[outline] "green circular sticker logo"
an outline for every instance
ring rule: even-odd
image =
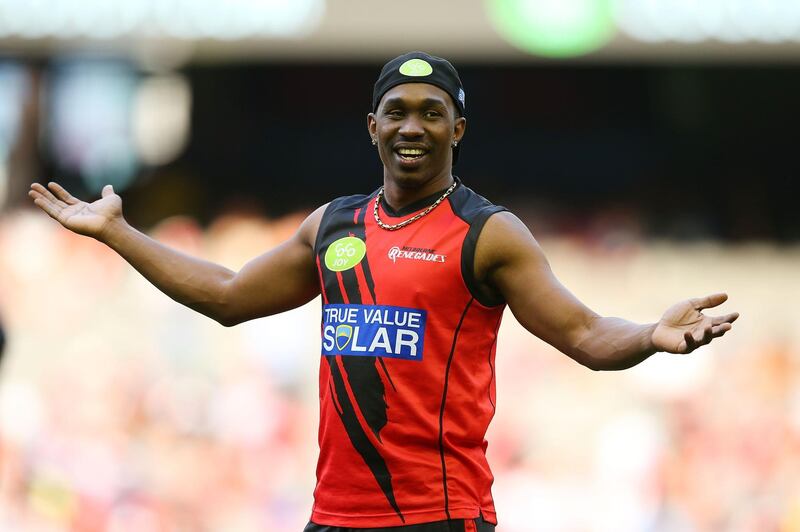
[[[422,77],[427,76],[433,73],[433,68],[428,62],[422,59],[414,58],[416,59],[411,59],[403,63],[399,68],[400,73],[407,76],[418,77]]]
[[[325,263],[328,269],[332,271],[342,271],[350,269],[357,265],[364,257],[366,253],[366,246],[363,240],[356,237],[345,237],[337,240],[330,245],[325,254]]]

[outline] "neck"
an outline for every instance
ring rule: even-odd
[[[444,190],[454,183],[454,179],[448,168],[448,171],[442,173],[422,183],[395,178],[384,171],[384,201],[393,209],[398,211],[411,204],[417,201],[433,194]]]

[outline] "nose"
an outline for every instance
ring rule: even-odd
[[[418,137],[424,135],[424,128],[422,127],[422,123],[419,117],[412,113],[410,113],[403,121],[399,130],[399,135],[406,137]]]

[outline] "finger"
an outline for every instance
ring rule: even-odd
[[[42,184],[38,183],[32,183],[30,187],[31,190],[34,190],[40,193],[44,193],[46,190]]]
[[[696,347],[696,343],[693,336],[691,332],[687,331],[684,334],[684,339],[682,352],[687,353],[691,352]]]
[[[102,197],[106,197],[110,195],[114,194],[113,186],[109,184],[103,187],[102,192]]]
[[[722,316],[714,317],[713,316],[712,321],[712,325],[719,325],[723,323],[731,323],[735,321],[739,316],[738,311],[733,313]]]
[[[58,198],[66,203],[72,205],[80,202],[79,200],[70,195],[62,186],[57,183],[53,182],[49,182],[48,187]]]
[[[28,193],[28,196],[35,201],[37,199],[43,197],[42,194],[35,190],[31,189]]]
[[[34,200],[34,204],[48,214],[48,215],[57,220],[62,209],[61,208],[45,198],[39,197]]]
[[[710,325],[704,329],[702,338],[700,341],[700,345],[704,345],[708,343],[712,340],[713,336],[713,327]]]
[[[36,183],[31,185],[31,189],[37,192],[42,196],[51,202],[55,203],[61,207],[65,207],[68,205],[57,198],[46,188],[40,184]]]
[[[732,328],[732,325],[729,323],[725,323],[717,326],[709,326],[704,330],[702,339],[696,342],[696,345],[692,348],[694,349],[707,344],[711,342],[715,338],[723,336],[726,332]]]
[[[35,204],[37,199],[44,205],[49,205],[59,211],[66,207],[64,203],[57,200],[51,195],[47,196],[35,190],[29,190],[28,195],[33,199]]]
[[[731,323],[724,323],[718,327],[714,327],[714,329],[711,335],[711,339],[709,342],[715,338],[718,338],[723,335],[727,332],[731,330]]]
[[[731,330],[732,326],[730,323],[723,323],[723,324],[716,326],[712,328],[712,337],[715,338],[719,337],[723,335],[728,331]]]
[[[728,297],[726,293],[717,293],[704,297],[691,299],[690,301],[692,305],[696,310],[700,310],[717,306],[721,304],[726,301]]]

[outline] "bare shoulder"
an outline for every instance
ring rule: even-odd
[[[503,211],[494,214],[489,218],[483,228],[476,244],[475,262],[475,275],[481,281],[493,285],[492,278],[506,266],[525,264],[529,266],[539,265],[546,266],[547,262],[539,244],[533,236],[528,228],[517,216],[507,211]]]
[[[529,229],[517,216],[508,211],[500,211],[489,217],[478,240],[485,240],[489,243],[504,244],[511,243],[518,238],[529,239],[533,238]]]
[[[324,214],[330,203],[327,203],[319,207],[306,217],[306,218],[301,224],[295,236],[298,239],[304,244],[313,249],[314,247],[318,231]]]

